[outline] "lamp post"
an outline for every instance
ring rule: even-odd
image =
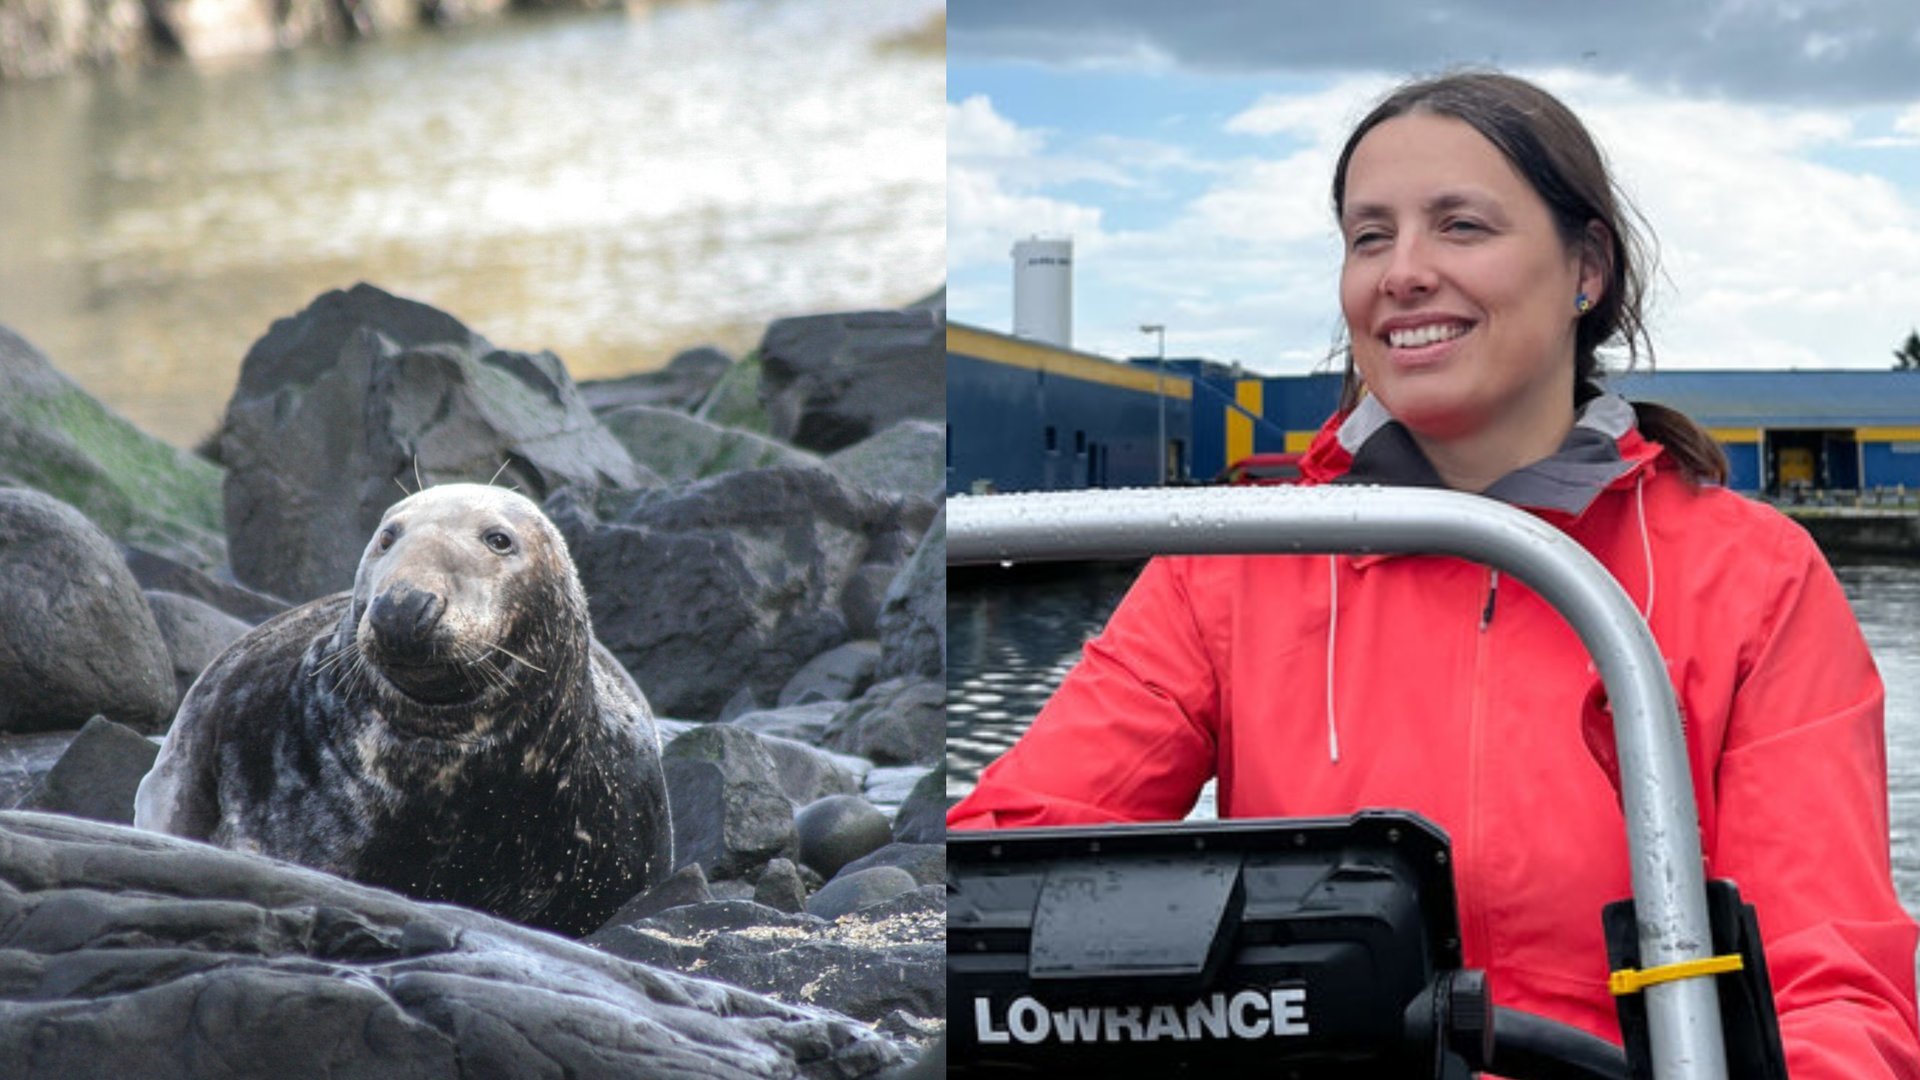
[[[1167,461],[1166,412],[1164,389],[1165,359],[1165,326],[1161,324],[1142,324],[1139,328],[1141,333],[1157,335],[1156,392],[1158,411],[1158,438],[1156,447],[1158,483],[1163,487],[1167,481]]]

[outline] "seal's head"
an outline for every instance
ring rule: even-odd
[[[540,672],[548,683],[562,674],[551,670],[554,656],[585,655],[585,643],[571,640],[585,633],[585,600],[562,537],[534,503],[512,491],[475,484],[449,484],[422,490],[389,508],[365,551],[356,576],[350,612],[353,640],[377,689],[403,696],[413,708],[398,710],[440,735],[445,724],[425,721],[434,714],[487,706],[509,695],[528,672]]]

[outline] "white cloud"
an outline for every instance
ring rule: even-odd
[[[947,109],[948,147],[949,156],[959,158],[1017,158],[1039,153],[1045,144],[1040,132],[1022,129],[996,112],[990,100],[985,95],[974,95],[957,104],[949,104]]]
[[[999,114],[987,97],[976,95],[948,108],[948,274],[997,261],[1009,268],[1011,241],[1035,233],[1066,234],[1081,239],[1099,235],[1101,209],[1041,194],[1039,188],[1081,171],[1076,167],[1052,168],[1046,153],[1046,133],[1021,127]],[[1111,169],[1105,163],[1096,163],[1096,172]]]
[[[1366,112],[1394,83],[1380,76],[1343,79],[1317,91],[1289,94],[1265,93],[1249,107],[1228,120],[1226,130],[1235,134],[1288,136],[1322,146],[1338,147]]]
[[[1905,110],[1894,122],[1893,127],[1898,134],[1920,140],[1920,105],[1914,105]]]
[[[1913,316],[1915,283],[1920,281],[1920,200],[1884,177],[1823,164],[1814,155],[1851,144],[1855,125],[1840,112],[1671,99],[1621,83],[1550,74],[1539,77],[1578,111],[1607,151],[1619,178],[1652,226],[1660,244],[1665,279],[1656,283],[1653,327],[1656,352],[1669,367],[1881,366]]]
[[[1378,80],[1347,80],[1310,92],[1266,94],[1225,122],[1228,133],[1277,139],[1273,152],[1210,160],[1166,144],[1076,131],[1069,154],[1051,152],[1054,133],[1024,131],[980,102],[975,145],[1016,145],[1027,151],[1018,168],[995,168],[963,147],[949,173],[953,261],[1005,260],[1012,237],[1044,229],[1076,236],[1076,337],[1080,347],[1124,356],[1146,351],[1135,328],[1141,321],[1167,324],[1169,353],[1242,360],[1255,370],[1298,372],[1320,366],[1336,333],[1339,249],[1327,195],[1333,160],[1346,133],[1387,85]],[[1880,367],[1920,311],[1920,196],[1845,153],[1867,144],[1848,112],[1679,98],[1620,79],[1549,70],[1532,76],[1567,101],[1592,128],[1624,188],[1651,225],[1661,251],[1651,310],[1656,352],[1663,367]],[[1097,176],[1100,163],[1138,178],[1176,171],[1210,178],[1204,190],[1166,209],[1159,224],[1125,231],[1106,226],[1097,195],[1070,202],[1048,193],[1061,176]],[[1897,118],[1893,129],[1910,145],[1875,152],[1911,156],[1920,138],[1920,105]]]

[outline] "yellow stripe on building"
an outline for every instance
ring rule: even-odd
[[[1253,421],[1245,414],[1236,410],[1228,409],[1226,419],[1226,463],[1231,464],[1253,453],[1254,441]],[[1264,383],[1258,379],[1241,379],[1235,383],[1235,401],[1242,408],[1256,416],[1264,415]]]
[[[1149,393],[1161,390],[1168,399],[1190,400],[1193,391],[1187,377],[1171,371],[1161,381],[1155,369],[1139,367],[1038,342],[1023,340],[949,324],[946,333],[946,351],[978,360],[1042,372],[1051,375]]]
[[[1723,444],[1750,444],[1760,442],[1762,433],[1760,428],[1730,428],[1718,427],[1707,429],[1707,433],[1716,441]]]
[[[1288,431],[1285,436],[1285,451],[1293,453],[1306,453],[1318,431]]]
[[[1920,442],[1920,426],[1878,426],[1857,428],[1855,432],[1856,442]]]

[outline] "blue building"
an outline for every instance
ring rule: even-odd
[[[1154,485],[1160,481],[1160,450],[1156,445],[1164,414],[1166,468],[1171,478],[1187,474],[1191,427],[1192,382],[1170,369],[1163,379],[1155,370],[980,329],[950,323],[947,333],[947,410],[946,470],[948,492],[1042,490]]]
[[[955,324],[948,329],[948,490],[1032,490],[1150,485],[1159,479],[1155,451],[1160,405],[1165,405],[1169,480],[1207,480],[1248,453],[1302,451],[1338,403],[1338,373],[1270,377],[1248,376],[1225,365],[1197,359],[1169,359],[1163,382],[1152,359],[1123,363]],[[1776,494],[1795,489],[1841,492],[1920,488],[1920,371],[1673,371],[1614,376],[1609,385],[1631,400],[1657,402],[1678,409],[1706,428],[1725,450],[1731,468],[1729,487],[1752,493]]]

